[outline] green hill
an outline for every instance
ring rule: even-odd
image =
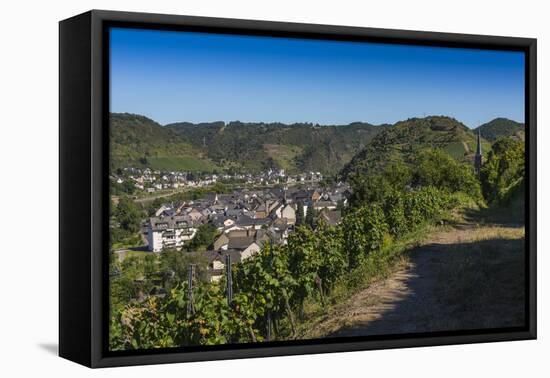
[[[375,135],[386,128],[385,126],[375,126],[365,123],[354,123],[347,125],[337,125],[323,126],[306,123],[288,124],[276,123],[244,123],[237,121],[226,124],[222,122],[195,124],[186,122],[167,125],[166,128],[177,133],[190,144],[202,150],[210,159],[223,165],[231,162],[249,171],[258,171],[270,168],[281,168],[290,173],[309,171],[318,171],[328,174],[336,173],[359,151],[372,140]]]
[[[418,151],[427,148],[441,149],[457,159],[465,161],[472,161],[476,145],[476,136],[473,131],[455,119],[443,116],[432,116],[424,118],[414,118],[399,122],[381,132],[342,169],[341,176],[346,178],[355,173],[367,173],[383,166],[390,162],[401,161],[407,162]],[[482,149],[485,154],[490,148],[490,144],[482,139]]]
[[[495,141],[500,137],[506,137],[515,136],[521,139],[524,139],[524,134],[525,128],[523,123],[519,123],[509,119],[503,118],[497,118],[474,129],[477,133],[478,129],[481,133],[482,137],[491,142]]]
[[[129,166],[146,166],[159,170],[219,171],[231,168],[249,172],[257,172],[269,168],[284,169],[289,173],[309,171],[319,171],[325,174],[341,173],[344,178],[356,171],[363,172],[395,160],[406,160],[418,150],[429,147],[442,149],[458,160],[471,161],[475,148],[476,138],[475,133],[457,120],[443,116],[410,119],[391,125],[376,126],[359,122],[346,125],[334,125],[322,126],[310,123],[298,123],[294,124],[270,123],[217,122],[196,124],[185,122],[163,126],[148,118],[140,115],[115,113],[111,115],[111,165],[115,168]],[[523,125],[502,118],[498,118],[480,127],[483,137],[492,140],[498,135],[514,135],[521,137]],[[484,138],[482,147],[485,154],[490,149],[490,145]]]
[[[111,164],[113,168],[132,166],[150,167],[161,170],[219,171],[231,168],[249,172],[256,172],[270,168],[284,169],[289,173],[296,173],[306,171],[318,171],[328,174],[336,173],[379,132],[386,126],[375,126],[365,123],[356,123],[340,126],[321,126],[312,124],[252,123],[232,122],[227,124],[220,122],[194,124],[185,122],[163,126],[148,118],[140,115],[124,113],[113,113],[110,118],[111,124]]]
[[[110,115],[111,157],[111,167],[115,169],[119,167],[138,166],[149,167],[153,169],[165,170],[210,171],[220,168],[209,159],[199,150],[186,141],[173,131],[144,116],[126,113],[122,114],[115,113]]]

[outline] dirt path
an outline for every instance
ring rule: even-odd
[[[410,333],[467,329],[492,328],[523,325],[524,319],[524,250],[523,245],[524,229],[510,224],[480,225],[470,221],[465,224],[433,234],[418,247],[410,251],[408,262],[387,279],[375,283],[334,308],[314,324],[306,337],[331,337]]]

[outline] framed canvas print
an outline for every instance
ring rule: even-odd
[[[497,341],[536,338],[536,168],[536,41],[532,39],[101,11],[92,11],[60,22],[60,356],[91,367],[99,367]]]

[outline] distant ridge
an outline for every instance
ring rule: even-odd
[[[456,119],[444,116],[430,116],[422,118],[412,118],[389,125],[374,125],[358,121],[347,125],[322,126],[311,123],[298,123],[292,124],[274,123],[212,122],[195,124],[188,122],[175,123],[164,126],[142,115],[123,113],[111,113],[111,167],[116,168],[128,166],[149,167],[154,169],[211,172],[219,172],[233,170],[252,173],[268,169],[285,169],[289,174],[310,171],[319,171],[326,175],[339,174],[343,179],[355,172],[366,172],[395,160],[407,160],[419,149],[429,147],[442,149],[459,160],[470,161],[475,148],[476,130],[481,129],[483,149],[486,153],[490,148],[490,142],[501,136],[522,136],[524,125],[504,118],[498,118],[472,131]]]
[[[130,166],[137,167],[148,167],[161,170],[207,171],[219,169],[217,165],[205,156],[202,151],[184,140],[175,132],[142,115],[123,113],[112,113],[110,117],[111,157],[110,165],[113,169]]]
[[[517,136],[523,139],[523,134],[525,130],[525,125],[521,123],[505,118],[496,118],[491,121],[481,125],[474,130],[478,131],[479,130],[484,138],[491,142],[493,142],[500,137],[506,137]]]
[[[348,125],[335,125],[323,126],[311,123],[296,123],[292,124],[274,123],[246,123],[236,121],[228,123],[218,122],[196,124],[185,122],[166,125],[167,128],[179,134],[185,141],[204,152],[209,158],[217,162],[230,162],[252,172],[268,169],[285,169],[289,174],[307,171],[319,171],[325,174],[336,174],[343,166],[377,134],[388,126],[376,126],[361,122],[355,122]]]
[[[352,175],[357,173],[368,174],[389,163],[399,161],[408,162],[417,151],[426,148],[434,148],[443,150],[458,160],[471,161],[475,151],[476,137],[474,132],[456,119],[444,116],[429,116],[424,118],[412,118],[398,122],[393,126],[386,129],[380,133],[344,167],[341,173],[342,178],[347,179]],[[482,149],[487,152],[490,148],[490,144],[482,138]]]

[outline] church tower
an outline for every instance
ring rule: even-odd
[[[482,157],[481,142],[481,138],[480,131],[478,128],[476,152],[474,159],[474,165],[475,173],[479,175],[482,165]]]

